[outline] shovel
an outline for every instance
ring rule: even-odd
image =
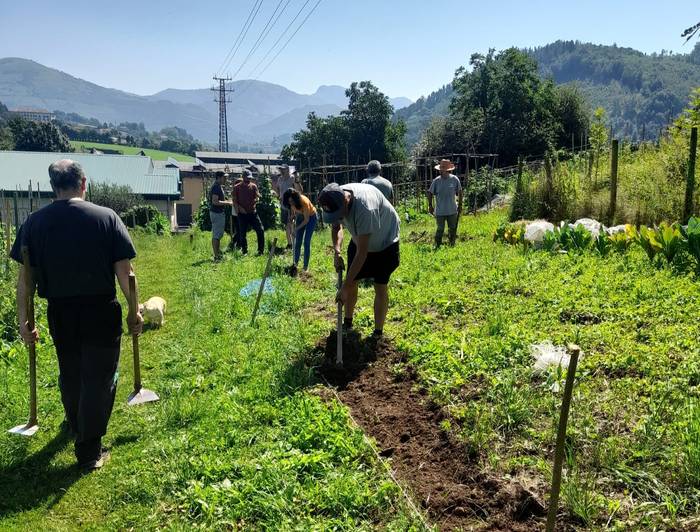
[[[338,301],[337,306],[337,343],[336,364],[342,366],[343,362],[343,306],[342,302]],[[343,271],[341,268],[338,272],[337,288],[340,290],[343,283]]]
[[[28,422],[24,425],[19,425],[7,431],[11,433],[29,437],[34,435],[38,431],[37,410],[37,394],[36,371],[36,347],[33,342],[28,345],[29,354],[30,386],[30,410]],[[27,302],[28,326],[29,330],[34,330],[35,326],[34,307],[34,286],[31,269],[28,247],[23,245],[22,252],[25,287]]]
[[[160,397],[154,392],[142,387],[141,380],[139,347],[138,334],[133,334],[132,339],[134,362],[134,389],[128,398],[127,403],[130,407],[146,403],[158,401]],[[131,315],[135,315],[138,310],[138,297],[136,287],[136,279],[133,272],[129,274],[129,311]]]

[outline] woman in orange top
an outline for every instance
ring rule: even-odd
[[[302,239],[304,244],[304,272],[308,271],[311,248],[311,240],[317,221],[317,213],[315,208],[307,196],[294,189],[290,188],[283,193],[283,205],[290,210],[294,220],[296,220],[296,230],[294,250],[294,266],[297,266],[300,258]]]

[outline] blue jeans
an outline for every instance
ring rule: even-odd
[[[313,214],[309,219],[308,223],[300,229],[296,231],[294,253],[294,264],[298,263],[300,258],[302,239],[304,244],[304,270],[308,270],[311,248],[311,241],[317,221],[317,215]],[[300,222],[297,220],[298,223],[303,223],[303,217]]]

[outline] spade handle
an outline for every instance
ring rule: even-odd
[[[134,359],[134,391],[137,392],[141,389],[140,360],[139,345],[138,334],[132,334],[132,344]],[[136,284],[136,278],[134,272],[129,272],[129,298],[128,302],[129,306],[129,314],[134,317],[138,311],[138,296]]]

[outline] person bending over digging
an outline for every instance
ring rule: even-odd
[[[284,193],[282,202],[290,211],[291,215],[296,221],[296,231],[294,251],[294,267],[296,268],[300,259],[302,240],[304,247],[304,272],[308,272],[311,249],[311,242],[317,221],[317,211],[307,196],[292,188],[288,188]]]
[[[275,192],[277,193],[280,203],[280,212],[281,222],[285,229],[287,240],[287,248],[291,250],[292,246],[293,219],[290,216],[290,211],[283,201],[283,195],[289,188],[302,192],[301,187],[293,175],[290,175],[290,167],[285,164],[279,166],[280,174],[275,185]]]
[[[102,438],[106,432],[115,397],[122,325],[122,311],[116,296],[115,275],[124,294],[128,299],[131,262],[136,253],[126,227],[114,211],[85,201],[86,178],[80,165],[70,160],[60,160],[49,166],[50,184],[57,197],[53,203],[31,214],[20,229],[11,252],[11,257],[21,264],[17,289],[17,301],[20,333],[26,343],[35,343],[40,338],[37,329],[29,330],[24,278],[28,264],[23,264],[22,247],[28,247],[33,278],[37,280],[39,297],[46,298],[49,330],[55,346],[59,365],[59,385],[68,425],[75,438],[75,454],[80,467],[89,470],[99,469],[109,457],[108,451],[102,447]],[[127,316],[130,334],[140,334],[144,322],[139,312]]]
[[[441,246],[445,223],[448,225],[450,246],[455,246],[458,222],[461,214],[463,193],[460,180],[450,172],[455,169],[455,165],[449,160],[444,159],[434,168],[440,171],[440,176],[433,180],[427,194],[430,214],[434,214],[436,219],[437,227],[435,235],[435,245],[437,249]],[[433,207],[433,197],[436,197],[436,208]]]
[[[223,188],[228,175],[221,171],[217,171],[215,175],[215,181],[211,188],[209,193],[210,205],[209,209],[212,228],[212,247],[215,261],[221,260],[221,253],[220,246],[225,230],[225,206],[232,206],[232,202],[225,200],[225,196]]]
[[[399,216],[384,195],[375,186],[364,184],[348,184],[341,187],[336,183],[331,183],[325,187],[319,196],[319,203],[323,211],[323,220],[332,226],[331,234],[335,253],[335,266],[338,271],[343,270],[343,260],[341,254],[343,239],[343,227],[347,228],[352,238],[347,251],[348,268],[346,278],[338,293],[337,298],[344,306],[346,315],[344,325],[347,329],[352,328],[353,316],[358,294],[358,281],[362,279],[373,279],[375,292],[374,309],[375,325],[374,336],[379,337],[383,335],[383,329],[388,309],[388,283],[391,275],[399,265],[399,237],[400,225]]]
[[[381,164],[378,160],[373,160],[368,163],[366,170],[368,177],[361,182],[363,183],[372,185],[379,189],[389,202],[393,204],[393,187],[391,182],[387,179],[381,176]]]
[[[264,254],[264,230],[260,219],[256,211],[256,207],[260,196],[257,185],[252,180],[252,172],[244,169],[241,182],[235,185],[233,195],[233,202],[238,214],[239,232],[239,242],[243,255],[247,254],[248,250],[247,243],[247,230],[252,227],[257,234],[258,255]]]

